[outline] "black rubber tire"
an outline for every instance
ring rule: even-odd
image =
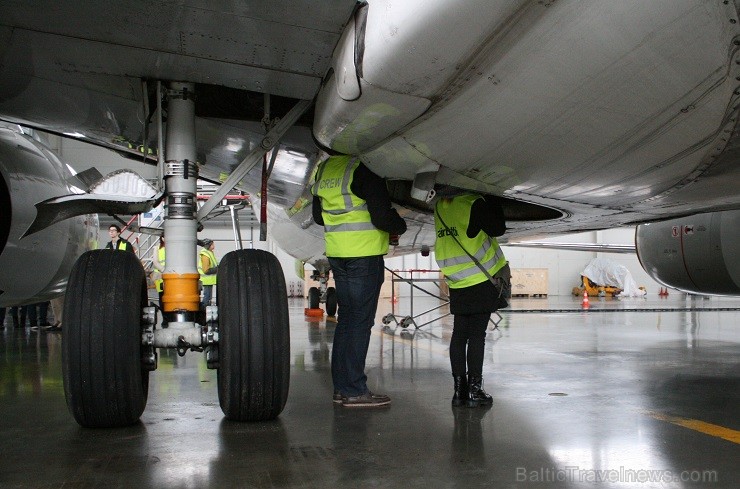
[[[326,312],[327,316],[336,316],[337,308],[338,304],[337,300],[336,289],[333,287],[327,287],[326,304]]]
[[[308,291],[308,308],[312,309],[316,309],[320,307],[320,290],[316,287],[310,287]]]
[[[132,252],[95,250],[84,253],[76,262],[70,275],[63,312],[62,359],[63,380],[67,406],[77,422],[83,427],[104,428],[127,426],[137,422],[145,409],[148,393],[149,371],[142,368],[141,322],[142,308],[147,301],[145,275],[142,264]]]
[[[275,256],[262,250],[238,250],[226,254],[219,265],[217,295],[219,315],[219,344],[218,394],[221,408],[227,418],[236,421],[261,421],[274,419],[282,412],[288,397],[290,374],[290,346],[287,290],[281,265]]]

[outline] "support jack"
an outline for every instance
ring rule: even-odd
[[[395,283],[398,282],[408,283],[411,287],[410,296],[410,314],[404,317],[395,314],[395,302],[392,312],[386,315],[382,319],[382,323],[387,327],[395,322],[395,327],[400,327],[405,330],[412,327],[417,330],[432,323],[440,320],[451,315],[449,312],[422,323],[417,323],[418,319],[432,312],[442,308],[450,303],[449,298],[444,295],[436,295],[416,285],[416,282],[434,283],[439,287],[442,278],[414,278],[414,273],[425,273],[432,272],[439,273],[439,270],[409,270],[409,278],[402,277],[396,272],[386,268],[392,275],[391,297],[395,299]],[[443,301],[441,304],[418,314],[414,315],[414,288],[430,296]],[[492,318],[489,320],[493,326],[492,330],[497,330],[499,324],[503,318],[498,312],[494,312],[496,319]]]

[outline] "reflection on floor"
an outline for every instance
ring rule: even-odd
[[[392,304],[383,302],[373,334],[367,368],[371,389],[392,396],[392,407],[372,410],[352,410],[333,405],[329,365],[334,323],[305,319],[302,300],[291,300],[291,387],[287,408],[275,422],[244,424],[223,421],[216,393],[216,372],[207,369],[201,354],[160,351],[159,369],[152,375],[147,408],[139,425],[115,430],[80,429],[66,410],[61,377],[60,333],[39,333],[7,327],[0,334],[0,488],[152,487],[164,488],[322,487],[541,487],[544,481],[548,487],[737,487],[740,473],[740,300],[679,297],[668,299],[591,300],[591,308],[615,308],[615,312],[515,312],[524,309],[579,310],[579,298],[514,299],[496,331],[488,332],[484,384],[495,400],[492,409],[451,408],[452,383],[447,352],[452,323],[450,316],[419,329],[383,328],[380,321]],[[416,298],[417,314],[438,303]],[[410,314],[408,299],[394,305],[401,315]],[[443,308],[417,320],[423,323],[447,310]]]

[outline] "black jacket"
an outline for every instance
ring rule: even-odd
[[[129,251],[133,252],[134,251],[133,247],[131,243],[124,239],[119,237],[119,241],[124,243],[125,245],[125,251]],[[109,241],[106,246],[105,249],[114,249],[112,243]],[[116,245],[116,249],[119,249],[120,244],[118,242]]]

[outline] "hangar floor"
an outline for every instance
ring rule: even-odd
[[[333,405],[329,365],[333,323],[305,319],[302,300],[291,300],[291,388],[286,409],[275,422],[242,424],[224,421],[217,399],[215,371],[207,370],[201,354],[160,352],[159,368],[151,377],[148,406],[139,424],[125,429],[91,430],[78,427],[66,409],[61,378],[60,333],[38,333],[7,327],[0,334],[0,488],[155,487],[159,488],[338,487],[430,488],[479,487],[739,487],[740,469],[740,300],[689,298],[673,293],[669,299],[592,300],[590,312],[580,312],[580,300],[573,298],[515,299],[496,331],[488,332],[484,384],[494,398],[493,408],[450,408],[451,384],[448,356],[451,316],[414,331],[375,326],[367,361],[371,389],[391,395],[391,407],[356,411]],[[419,312],[437,303],[416,298],[415,306]],[[409,302],[403,298],[396,308],[407,314]],[[391,306],[386,300],[381,306],[378,322]]]

